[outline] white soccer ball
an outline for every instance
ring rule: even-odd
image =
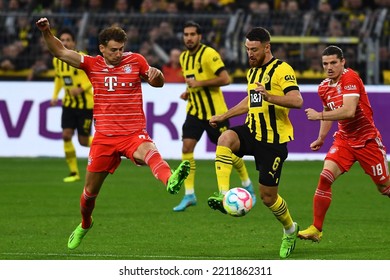
[[[250,193],[246,190],[243,188],[236,187],[238,188],[233,188],[228,191],[224,196],[223,202],[223,206],[227,213],[232,216],[236,217],[240,217],[245,215],[251,210],[253,201],[252,202],[252,197]]]

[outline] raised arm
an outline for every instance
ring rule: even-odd
[[[50,52],[56,57],[72,66],[79,68],[80,66],[81,58],[82,58],[80,54],[72,50],[65,48],[60,40],[52,34],[49,22],[47,18],[40,18],[36,23],[36,25],[42,33],[42,35],[47,45]]]

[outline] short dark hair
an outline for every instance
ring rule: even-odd
[[[262,27],[254,27],[246,34],[246,38],[250,41],[259,41],[262,43],[268,43],[271,41],[271,37],[269,31],[266,29]]]
[[[342,49],[334,45],[330,45],[323,50],[322,55],[322,56],[326,56],[335,55],[341,60],[345,58],[344,57]]]
[[[62,36],[64,34],[69,34],[74,42],[75,40],[76,42],[75,37],[74,33],[70,30],[72,29],[66,28],[61,29],[58,33],[58,38]]]
[[[195,27],[196,29],[197,34],[202,34],[202,30],[200,25],[194,21],[187,21],[184,26],[184,28],[191,27]]]
[[[102,30],[99,34],[98,38],[99,44],[106,46],[110,40],[112,40],[116,42],[125,43],[127,40],[127,35],[125,31],[121,28],[117,26],[112,26]]]

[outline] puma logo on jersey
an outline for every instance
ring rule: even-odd
[[[276,171],[274,172],[269,171],[268,173],[273,177],[271,178],[274,178],[276,173]]]

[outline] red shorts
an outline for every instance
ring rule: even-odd
[[[383,145],[380,138],[377,138],[367,141],[365,146],[360,148],[351,148],[346,141],[336,138],[326,156],[326,159],[334,161],[339,167],[343,173],[348,171],[357,160],[365,172],[367,174],[371,177],[375,184],[382,184],[388,180],[389,176],[389,171],[386,156],[386,149]]]
[[[90,149],[88,160],[87,170],[90,172],[102,172],[106,171],[112,174],[118,167],[121,161],[121,157],[123,156],[131,160],[136,163],[133,157],[134,153],[141,144],[145,142],[153,142],[146,130],[141,130],[131,135],[121,136],[106,136],[100,133],[96,132]]]

